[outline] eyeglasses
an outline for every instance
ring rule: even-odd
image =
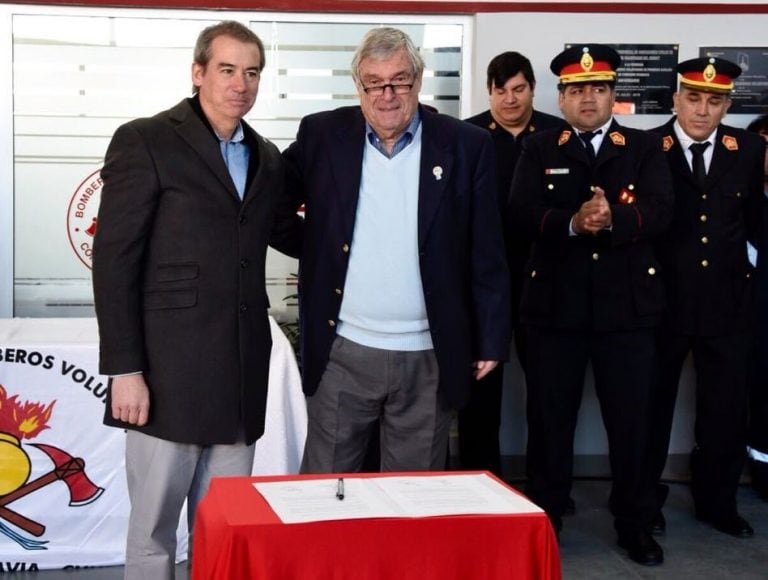
[[[409,84],[389,84],[366,87],[361,85],[362,90],[368,95],[374,97],[379,97],[383,95],[388,87],[394,94],[399,95],[407,94],[411,92],[414,82]]]

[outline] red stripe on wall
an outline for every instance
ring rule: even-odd
[[[687,4],[668,2],[653,2],[631,3],[617,1],[609,3],[585,2],[514,2],[498,1],[474,2],[442,0],[229,0],[222,2],[211,0],[23,0],[15,4],[113,7],[245,10],[297,12],[372,13],[405,13],[468,14],[494,12],[544,12],[567,13],[648,13],[671,14],[731,14],[768,13],[768,4],[728,3],[707,3],[703,2]]]

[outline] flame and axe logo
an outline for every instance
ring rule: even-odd
[[[69,505],[73,507],[87,505],[100,497],[104,489],[95,485],[86,475],[84,459],[72,456],[63,450],[51,445],[41,444],[29,444],[44,453],[53,463],[53,469],[30,482],[31,460],[21,445],[21,440],[33,438],[48,427],[47,423],[52,413],[55,400],[46,406],[39,403],[18,402],[18,394],[8,398],[5,388],[0,384],[0,532],[28,550],[45,550],[47,542],[27,537],[5,524],[2,519],[36,538],[45,534],[45,526],[8,507],[12,503],[60,480],[68,489],[70,498]]]

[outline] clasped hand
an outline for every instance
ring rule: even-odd
[[[573,228],[575,233],[580,234],[590,234],[595,235],[600,231],[611,226],[612,222],[612,217],[610,205],[606,199],[604,190],[596,185],[593,189],[593,196],[587,201],[582,204],[579,210],[573,217]]]

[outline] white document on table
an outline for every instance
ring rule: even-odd
[[[344,499],[337,498],[338,478],[257,483],[253,484],[284,523],[297,523],[332,520],[399,517],[403,518],[474,514],[521,514],[542,513],[541,509],[527,499],[485,474],[454,474],[456,475],[371,477],[366,478],[344,477]]]

